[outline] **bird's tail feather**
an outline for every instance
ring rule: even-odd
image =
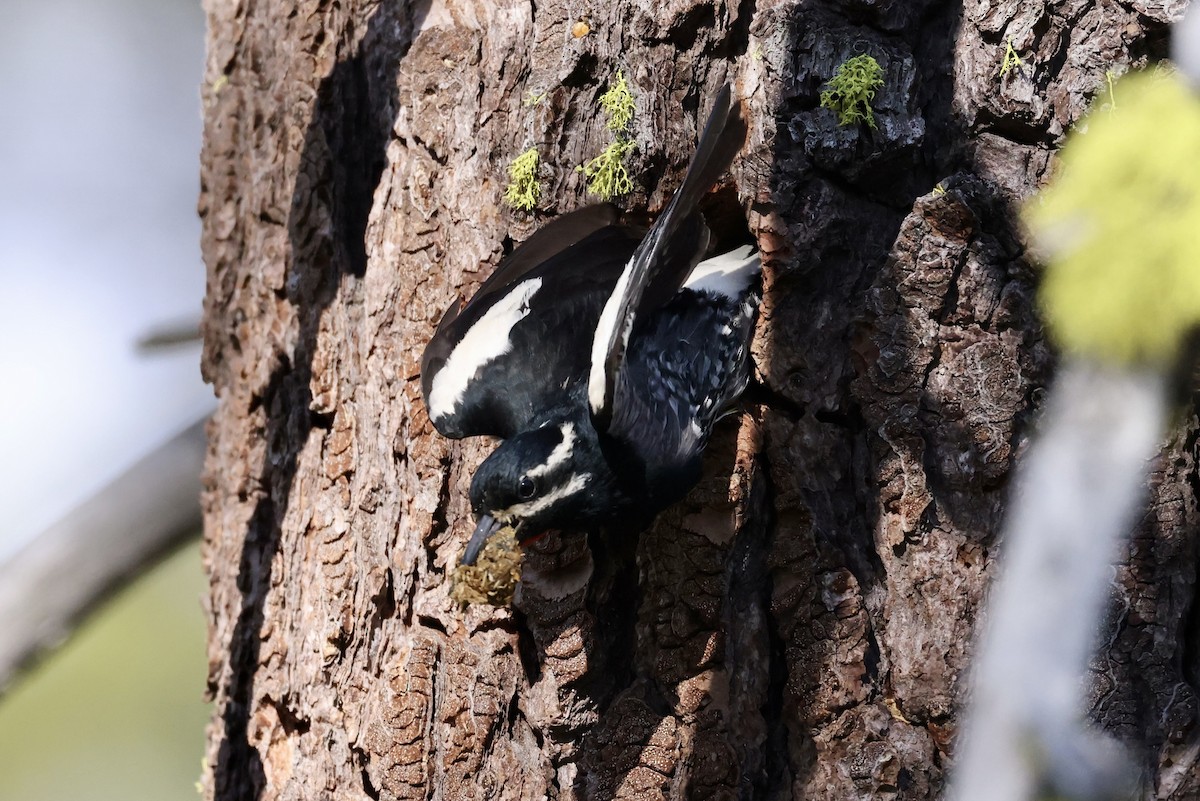
[[[605,430],[612,416],[618,373],[624,358],[629,335],[638,316],[664,303],[683,283],[704,252],[708,242],[707,230],[697,210],[699,202],[715,181],[727,168],[745,140],[746,125],[729,87],[725,85],[719,93],[682,184],[636,250],[604,308],[594,337],[589,382],[589,399],[593,420],[599,431]],[[685,234],[689,242],[678,241]]]

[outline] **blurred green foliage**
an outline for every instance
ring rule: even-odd
[[[102,609],[81,632],[0,700],[0,799],[7,801],[195,801],[209,707],[202,700],[206,668],[204,624],[199,600],[204,588],[197,544],[177,553]]]
[[[1200,325],[1200,157],[1200,99],[1175,73],[1130,73],[1114,83],[1103,114],[1094,109],[1079,129],[1071,133],[1061,152],[1061,173],[1025,210],[1025,219],[1047,268],[1039,296],[1051,335],[1064,350],[1110,362],[1169,365],[1179,354],[1185,336]]]

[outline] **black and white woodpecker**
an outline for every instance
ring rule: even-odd
[[[472,565],[487,539],[503,525],[514,526],[518,542],[527,542],[550,530],[589,531],[616,523],[643,525],[695,485],[712,426],[736,401],[750,378],[749,346],[757,303],[758,255],[749,245],[704,261],[710,234],[696,206],[743,145],[747,128],[727,86],[719,94],[682,184],[649,231],[617,223],[616,210],[606,205],[583,208],[547,224],[511,253],[461,310],[456,303],[445,313],[422,358],[422,387],[430,419],[439,432],[450,438],[489,435],[504,439],[474,474],[469,497],[478,522],[462,561]]]

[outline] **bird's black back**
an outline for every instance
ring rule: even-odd
[[[684,289],[635,328],[621,378],[625,400],[614,417],[605,436],[624,445],[614,449],[627,463],[642,464],[647,492],[657,505],[666,505],[684,494],[699,477],[701,456],[716,420],[730,409],[749,382],[750,363],[747,355],[758,294],[748,291],[738,299]]]

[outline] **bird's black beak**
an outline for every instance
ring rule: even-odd
[[[480,515],[474,531],[467,545],[461,561],[461,565],[470,566],[474,565],[487,540],[499,530],[501,524],[489,515],[485,513]]]

